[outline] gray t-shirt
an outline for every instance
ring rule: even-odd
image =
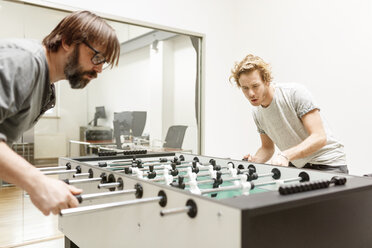
[[[272,84],[275,90],[273,99],[269,106],[265,108],[258,106],[253,109],[253,117],[259,133],[268,135],[278,148],[283,151],[299,144],[309,136],[301,120],[302,116],[315,109],[320,109],[314,102],[310,92],[304,87],[298,84],[292,83],[290,84]],[[304,158],[291,161],[296,167],[302,167],[307,163],[320,164],[333,166],[346,165],[346,160],[343,146],[332,134],[323,116],[321,115],[323,124],[327,137],[327,141],[326,145],[316,152]]]
[[[54,85],[50,85],[49,75],[49,71],[45,53],[43,46],[37,41],[22,39],[0,39],[0,139],[6,141],[9,145],[18,140],[25,131],[33,127],[42,114],[47,110],[55,106],[55,96]]]

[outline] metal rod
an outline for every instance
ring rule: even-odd
[[[125,160],[114,161],[110,164],[120,164],[129,163],[129,162],[131,163],[136,160],[130,159],[123,159]],[[148,162],[159,162],[159,160],[148,160],[150,161],[145,161]]]
[[[129,159],[125,159],[127,160],[113,161],[110,165],[116,164],[121,165],[130,165],[137,160]],[[166,162],[160,162],[160,159],[162,158],[160,158],[156,160],[146,160],[141,162],[144,163],[167,163],[169,159],[168,158]]]
[[[81,179],[73,180],[69,180],[69,184],[70,184],[73,185],[71,184],[86,183],[99,181],[103,180],[102,179],[100,176],[99,178],[95,178]]]
[[[158,197],[154,197],[139,199],[125,201],[112,203],[108,203],[96,205],[80,207],[61,210],[60,215],[61,217],[66,216],[75,215],[81,213],[86,213],[115,208],[144,203],[159,201],[163,199],[163,196],[156,196]]]
[[[74,174],[73,176],[74,178],[88,176],[91,174],[89,173],[77,173],[79,174]]]
[[[54,167],[46,167],[38,168],[39,171],[45,171],[52,170],[65,169],[68,167],[64,166],[56,166]]]
[[[295,178],[283,180],[285,182],[299,181],[303,179],[300,177],[296,178]]]
[[[232,178],[226,178],[222,180],[225,182],[227,182],[240,180],[242,179],[238,177],[230,177]]]
[[[70,143],[81,144],[85,145],[89,145],[92,143],[86,142],[81,141],[69,140]]]
[[[217,192],[223,191],[227,191],[239,189],[241,188],[241,185],[237,185],[239,186],[228,186],[219,188],[215,188],[211,189],[200,190],[202,194],[212,193]],[[257,186],[255,187],[260,186],[272,184],[276,184],[278,182],[276,181],[269,181],[271,182],[261,183],[257,183],[253,185]],[[283,180],[284,183],[294,181],[298,181],[303,179],[300,177],[296,177],[298,178],[294,178]]]
[[[214,188],[210,189],[200,190],[202,194],[212,193],[217,192],[224,191],[228,191],[233,190],[240,189],[243,187],[240,185],[236,186],[229,186],[218,188]]]
[[[126,194],[136,193],[137,190],[135,189],[127,189],[129,190],[114,191],[110,192],[98,193],[87,194],[81,195],[81,198],[84,200],[88,200],[105,197],[113,196],[117,195]]]
[[[214,180],[210,179],[209,180],[205,180],[197,181],[198,186],[200,184],[205,184],[214,183]],[[189,185],[189,182],[187,182],[186,185]]]
[[[121,183],[117,182],[112,182],[114,183],[109,183],[99,184],[98,187],[99,189],[112,188],[120,186]]]
[[[258,183],[253,184],[257,187],[258,186],[263,186],[268,185],[275,184],[279,181],[275,180],[273,181]],[[302,180],[301,176],[296,178],[281,180],[285,183],[287,182],[298,181]]]
[[[75,173],[78,171],[75,169],[71,170],[64,170],[48,171],[42,173],[45,175],[51,175],[62,174]]]
[[[154,165],[169,164],[173,162],[170,158],[160,158],[156,160],[145,160],[141,162],[144,164],[153,163]],[[132,163],[136,161],[137,160],[129,159],[126,159],[118,161],[114,161],[110,164],[128,165],[131,165]],[[188,163],[192,163],[194,161],[178,161],[182,164]],[[161,162],[160,160],[163,159],[167,159],[167,161]]]
[[[259,174],[257,175],[260,179],[260,177],[266,177],[271,176],[274,174],[272,173],[267,173],[265,174]]]
[[[186,206],[184,207],[176,208],[165,210],[161,210],[160,213],[161,216],[165,216],[173,214],[182,213],[186,213],[190,211],[191,207],[192,206]]]
[[[143,171],[149,170],[149,165],[154,165],[154,170],[160,170],[164,168],[164,165],[171,164],[171,162],[166,162],[160,163],[161,162],[157,163],[153,163],[151,164],[147,163],[143,163],[143,168],[138,168]],[[122,165],[122,164],[118,165],[111,164],[106,167],[108,168],[137,168],[136,166],[132,166],[132,164],[124,165]],[[190,166],[191,162],[183,162],[185,163],[181,163],[181,165],[176,165],[176,168],[185,168]]]

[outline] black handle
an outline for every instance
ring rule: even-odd
[[[336,186],[343,185],[347,182],[345,177],[334,177],[330,180],[322,180],[310,182],[305,182],[296,184],[280,186],[279,189],[279,193],[282,195],[286,195],[298,193],[303,192],[320,189],[327,188],[332,184]]]
[[[83,199],[81,195],[80,194],[78,195],[74,195],[78,201],[80,205],[83,201]]]

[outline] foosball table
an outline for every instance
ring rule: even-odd
[[[65,247],[79,247],[83,248],[106,247],[110,248],[123,247],[225,247],[232,248],[247,247],[372,247],[372,182],[370,178],[318,171],[253,163],[243,161],[179,153],[147,153],[149,154],[94,157],[68,158],[60,158],[58,167],[42,169],[45,174],[59,174],[61,179],[67,183],[83,189],[83,194],[76,196],[80,203],[80,207],[62,210],[59,219],[59,228],[65,235]]]

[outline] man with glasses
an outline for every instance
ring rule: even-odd
[[[348,173],[343,145],[333,136],[326,122],[324,122],[319,108],[314,102],[311,95],[306,88],[298,84],[272,84],[272,78],[271,69],[269,65],[259,57],[249,54],[240,62],[235,64],[230,77],[242,91],[245,96],[253,106],[253,117],[261,139],[261,146],[254,155],[248,154],[243,159],[253,162],[264,163],[272,158],[271,163],[275,165],[288,166],[293,166],[335,172]],[[274,156],[275,145],[282,151]]]
[[[43,113],[55,105],[55,94],[54,83],[61,80],[67,79],[72,89],[82,89],[103,70],[103,66],[117,66],[120,54],[120,45],[114,30],[102,19],[89,11],[79,11],[66,16],[49,35],[44,38],[42,44],[35,41],[23,39],[12,39],[0,40],[0,178],[6,181],[17,185],[28,192],[33,203],[47,216],[50,212],[57,214],[63,209],[77,206],[78,202],[74,195],[81,193],[81,190],[54,179],[45,176],[10,148],[11,144],[19,139],[23,132],[34,126]]]

